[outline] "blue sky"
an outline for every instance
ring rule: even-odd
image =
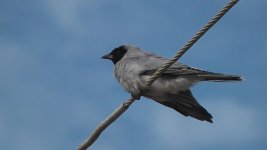
[[[99,58],[119,45],[127,43],[136,45],[146,50],[169,58],[184,44],[221,8],[229,1],[197,0],[164,1],[126,0],[48,0],[44,1],[28,0],[0,0],[0,149],[17,150],[40,150],[75,149],[94,129],[101,121],[130,96],[120,86],[114,78],[112,63]],[[191,88],[197,100],[215,117],[212,124],[185,117],[170,109],[144,98],[134,103],[128,111],[109,127],[91,148],[97,150],[138,149],[142,150],[153,149],[182,149],[193,150],[216,149],[220,150],[239,149],[266,149],[267,131],[267,76],[267,67],[266,40],[267,29],[266,0],[242,0],[180,59],[181,63],[211,71],[242,75],[246,80],[239,83],[203,83]]]

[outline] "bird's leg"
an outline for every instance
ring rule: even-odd
[[[132,98],[138,100],[140,100],[141,95],[138,95],[131,93]]]

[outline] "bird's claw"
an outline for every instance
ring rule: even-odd
[[[132,93],[131,95],[133,99],[140,100],[141,96],[139,95],[134,94]]]

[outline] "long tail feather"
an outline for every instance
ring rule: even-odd
[[[203,80],[206,81],[213,81],[217,82],[232,81],[239,81],[243,80],[241,76],[235,75],[228,75],[216,73],[211,73],[213,74],[201,74],[197,76],[202,77],[203,77]]]

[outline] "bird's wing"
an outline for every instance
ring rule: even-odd
[[[179,76],[188,77],[192,77],[198,80],[203,81],[215,81],[219,82],[228,81],[241,81],[242,79],[242,77],[238,75],[230,75],[218,73],[211,72],[195,68],[185,65],[178,63],[176,63],[173,65],[165,71],[162,75],[162,77],[165,77],[170,78]],[[143,71],[140,75],[152,75],[157,69],[156,67],[155,69],[147,70]]]
[[[190,77],[192,77],[197,80],[204,81],[220,81],[218,82],[227,81],[239,81],[243,78],[237,75],[227,75],[219,73],[215,73],[192,67],[179,63],[175,63],[166,70],[161,76],[164,77],[171,78],[179,76]],[[140,76],[145,75],[152,75],[161,65],[165,64],[168,60],[155,54],[151,53],[139,52],[140,53],[136,53],[135,57],[131,57],[127,59],[130,61],[131,59],[135,65],[143,68],[139,71]]]
[[[143,70],[142,75],[150,75],[154,73],[159,67],[169,61],[167,60],[169,59],[164,58],[153,53],[148,53],[141,51],[137,51],[130,56],[132,57],[128,57],[127,60],[132,60],[137,64],[144,67],[144,72]],[[204,74],[211,73],[213,72],[210,72],[195,68],[179,63],[175,63],[164,72],[163,75],[173,76],[182,75]]]
[[[180,64],[177,63],[175,64],[166,70],[166,71],[162,74],[166,76],[170,76],[187,75],[196,75],[211,74],[215,74],[211,72],[210,72],[195,68],[187,66],[187,65]],[[155,68],[150,70],[149,69],[144,71],[142,74],[143,75],[151,75],[159,68]]]

